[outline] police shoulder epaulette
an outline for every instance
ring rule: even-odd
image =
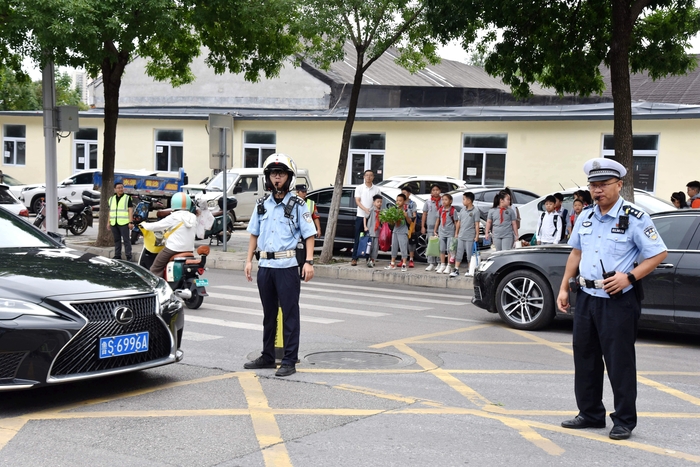
[[[299,197],[295,195],[293,195],[290,199],[290,203],[293,202],[299,205],[304,205],[305,203],[305,201]]]
[[[638,209],[634,207],[628,205],[624,205],[622,208],[624,213],[627,215],[631,215],[639,219],[641,219],[645,213],[645,212]]]

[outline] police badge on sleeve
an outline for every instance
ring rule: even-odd
[[[308,212],[307,212],[303,214],[303,218],[304,218],[306,222],[311,223],[312,223],[312,217],[310,213]]]
[[[644,231],[645,235],[650,239],[654,241],[658,239],[658,234],[654,226],[648,226]]]

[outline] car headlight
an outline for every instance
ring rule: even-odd
[[[57,316],[57,314],[48,309],[33,303],[12,299],[6,299],[0,298],[0,320],[11,320],[23,315],[44,316]]]
[[[156,285],[155,290],[160,309],[164,308],[163,307],[174,299],[177,299],[168,283],[163,279],[159,279],[157,286]]]
[[[490,260],[486,260],[480,262],[477,269],[479,272],[483,272],[487,270],[494,262],[495,261]]]

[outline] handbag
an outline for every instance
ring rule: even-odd
[[[370,239],[369,235],[365,235],[361,233],[358,246],[358,252],[360,257],[364,257],[367,255],[368,245],[370,243]]]
[[[157,232],[146,230],[140,225],[139,226],[144,238],[144,248],[152,253],[159,253],[165,246],[166,241],[169,236],[180,227],[184,224],[182,222],[175,227],[164,232]]]
[[[389,223],[384,223],[380,229],[378,240],[379,242],[379,246],[380,250],[385,252],[391,249],[392,236],[392,232],[388,224]]]
[[[439,246],[439,237],[437,236],[433,236],[429,238],[426,250],[426,256],[431,256],[436,257],[440,255]]]
[[[477,242],[473,242],[472,255],[469,264],[468,275],[472,276],[475,274],[478,264],[480,261],[480,256],[477,244]]]
[[[458,240],[457,238],[452,238],[449,245],[448,249],[449,257],[449,263],[455,263]]]

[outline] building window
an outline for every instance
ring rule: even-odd
[[[251,132],[244,132],[243,161],[243,167],[250,168],[257,168],[261,167],[266,158],[276,151],[276,132]]]
[[[73,158],[74,162],[73,167],[74,172],[90,169],[96,169],[98,166],[98,147],[97,143],[98,135],[98,130],[95,128],[81,128],[75,133],[73,141]]]
[[[633,174],[634,188],[641,189],[653,193],[655,190],[655,177],[659,135],[633,135]],[[614,149],[615,144],[613,135],[603,135],[603,149],[602,153],[603,157],[613,158],[615,154]]]
[[[3,146],[4,150],[3,157],[3,165],[19,165],[24,166],[26,163],[26,125],[4,125],[3,130]]]
[[[155,152],[156,166],[156,171],[164,171],[177,172],[183,165],[183,130],[156,130]]]
[[[383,180],[383,169],[385,153],[385,134],[353,134],[351,137],[348,164],[348,182],[351,184],[359,184],[364,183],[364,172],[371,169],[375,176],[374,181],[375,185]]]
[[[492,185],[505,186],[505,172],[507,148],[507,135],[477,135],[463,134],[462,165],[461,171],[462,177],[468,184],[481,185]]]

